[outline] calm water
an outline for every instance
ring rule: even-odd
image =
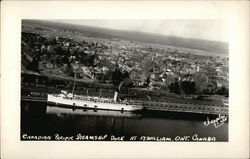
[[[132,140],[141,141],[194,141],[208,139],[212,141],[228,141],[228,122],[226,122],[222,125],[216,128],[212,123],[205,127],[204,122],[205,121],[214,119],[219,116],[213,116],[179,113],[153,112],[145,111],[138,113],[114,111],[66,108],[43,105],[40,103],[22,103],[21,110],[21,140],[75,140],[86,141],[99,140],[110,141],[121,139],[119,140],[132,141],[131,136],[137,136]]]

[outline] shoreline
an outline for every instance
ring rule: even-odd
[[[144,101],[142,105],[144,108],[144,110],[154,112],[172,112],[181,113],[198,114],[202,114],[217,115],[221,114],[222,115],[228,115],[228,107],[226,106],[219,106],[195,104],[193,104],[187,103],[189,104],[181,103],[173,103],[165,101],[164,102],[150,101]],[[22,102],[40,102],[38,103],[48,104],[47,99],[46,97],[42,97],[26,96],[22,96],[21,99]],[[77,107],[71,106],[69,108],[80,108],[82,107]]]

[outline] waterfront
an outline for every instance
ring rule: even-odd
[[[205,124],[208,119],[212,120],[219,117],[215,115],[180,113],[167,112],[149,111],[144,111],[139,113],[101,110],[77,109],[49,106],[39,103],[31,102],[27,103],[23,102],[21,108],[21,140],[44,140],[43,136],[50,136],[50,140],[68,140],[87,141],[91,140],[108,141],[130,141],[132,136],[136,136],[137,138],[131,141],[197,141],[203,141],[207,140],[214,141],[228,141],[228,121],[224,122],[217,127],[213,124]]]
[[[135,32],[92,27],[70,25],[58,22],[35,20],[23,20],[21,36],[21,121],[21,140],[68,140],[87,141],[91,140],[106,141],[228,141],[228,107],[229,85],[228,81],[229,73],[229,57],[220,54],[228,54],[228,43],[201,39],[177,37],[164,36]],[[65,94],[72,93],[72,98],[81,98],[81,96],[90,96],[97,99],[103,98],[118,102],[140,106],[143,110],[136,113],[126,111],[125,107],[112,107],[113,112],[109,101],[92,105],[84,100],[80,104],[73,100],[52,98],[51,94],[59,94],[64,92],[62,96],[68,98]],[[71,108],[56,107],[59,104],[71,106]],[[168,21],[159,20],[159,25]],[[50,101],[53,105],[46,105]],[[132,25],[136,21],[130,21]],[[202,22],[195,22],[201,25]],[[86,107],[80,109],[80,106]]]

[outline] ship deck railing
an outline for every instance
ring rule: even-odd
[[[64,99],[69,99],[73,100],[71,99],[82,100],[88,101],[99,102],[103,103],[118,104],[133,105],[140,105],[144,104],[142,102],[128,101],[116,101],[116,102],[112,99],[100,99],[92,97],[73,97],[75,98],[65,96],[65,97],[62,96],[57,94],[53,94],[53,96],[58,97],[60,97]]]

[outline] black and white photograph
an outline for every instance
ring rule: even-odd
[[[91,159],[166,158],[249,158],[249,109],[250,83],[249,38],[250,10],[248,1],[119,1],[14,1],[2,0],[1,4],[0,83],[1,87],[0,106],[0,141],[1,149],[0,158],[7,159],[41,159],[54,158],[67,159],[80,159],[87,158]]]
[[[227,23],[222,20],[119,20],[27,20],[23,19],[21,31],[21,131],[20,140],[86,141],[134,141],[143,142],[148,141],[173,142],[228,142],[228,129],[229,67]]]

